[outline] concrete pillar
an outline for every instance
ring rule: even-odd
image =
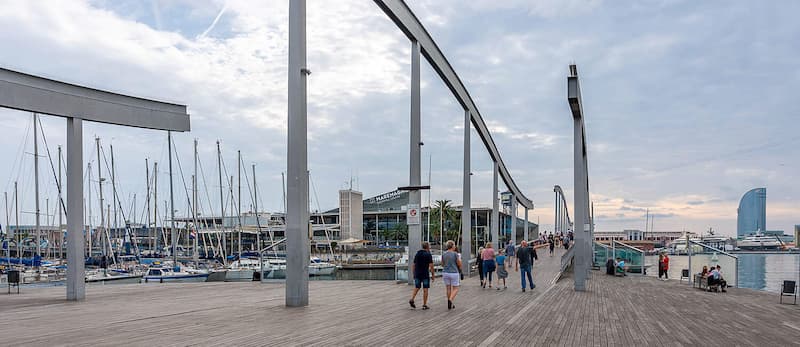
[[[500,245],[499,229],[500,225],[499,218],[499,208],[498,175],[499,167],[498,163],[494,160],[493,175],[493,179],[492,202],[493,206],[491,220],[491,229],[492,241]]]
[[[67,208],[66,212],[67,218],[67,264],[66,299],[72,301],[85,300],[85,279],[83,205],[83,162],[82,133],[82,118],[67,118]]]
[[[560,202],[559,203],[558,196],[558,190],[554,190],[556,194],[556,199],[554,203],[553,204],[553,232],[558,232],[558,223],[561,222],[558,218],[558,210]]]
[[[516,195],[512,194],[511,199],[511,209],[510,213],[511,223],[511,239],[514,244],[517,244],[516,225],[517,227],[517,204]]]
[[[584,151],[582,122],[582,118],[574,118],[574,218],[574,231],[575,241],[574,245],[576,248],[574,254],[574,289],[577,291],[586,291],[586,278],[588,270],[589,253],[588,242],[588,230],[583,229],[586,222],[588,194],[586,186],[586,182],[584,162]]]
[[[464,124],[464,134],[463,171],[463,185],[462,190],[463,194],[462,213],[461,217],[462,221],[462,246],[460,250],[462,257],[462,273],[467,277],[470,272],[469,262],[471,258],[471,253],[472,249],[471,244],[471,198],[470,191],[471,187],[470,166],[470,148],[471,126],[471,119],[469,111],[465,111]]]
[[[525,208],[525,212],[524,219],[525,217],[524,224],[524,228],[523,239],[527,241],[529,240],[529,235],[528,226],[529,222],[528,221],[529,214],[529,210],[526,206]]]
[[[285,305],[291,307],[308,306],[308,278],[309,246],[308,238],[309,222],[308,199],[307,142],[307,76],[310,72],[306,66],[306,0],[292,0],[289,7],[288,86],[288,129],[286,237],[287,261],[285,295]]]
[[[410,151],[409,174],[409,183],[411,187],[418,187],[421,183],[421,117],[420,64],[420,44],[416,41],[412,41],[411,68],[411,101],[410,124]],[[421,247],[421,224],[408,225],[408,238],[409,266],[414,256]],[[409,192],[409,204],[419,207],[421,203],[421,195],[419,190],[414,189]],[[409,271],[408,280],[408,284],[413,285],[413,276]]]

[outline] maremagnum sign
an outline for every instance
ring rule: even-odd
[[[390,192],[381,194],[364,200],[363,210],[366,212],[371,211],[398,211],[405,210],[405,206],[409,204],[409,191],[404,191],[397,190]]]

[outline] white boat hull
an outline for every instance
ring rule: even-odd
[[[242,281],[253,281],[253,275],[255,271],[250,269],[229,269],[226,271],[225,282]]]
[[[175,275],[163,276],[143,276],[145,283],[156,283],[179,282],[205,282],[209,274],[205,273],[206,274]]]

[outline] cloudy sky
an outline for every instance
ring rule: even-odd
[[[503,1],[409,0],[409,5],[423,21],[475,99],[516,182],[537,207],[530,215],[548,230],[552,228],[553,185],[560,184],[572,198],[572,124],[565,94],[568,63],[577,63],[581,77],[589,149],[590,187],[596,210],[598,230],[644,229],[647,208],[655,217],[654,230],[688,230],[700,232],[711,227],[724,234],[735,235],[737,200],[750,188],[767,187],[767,228],[790,231],[800,220],[800,162],[797,91],[800,87],[798,1],[649,1],[513,0]],[[184,214],[192,167],[192,139],[199,139],[201,208],[206,215],[219,210],[216,140],[221,141],[226,176],[236,175],[236,150],[241,150],[246,171],[256,163],[260,205],[271,211],[282,210],[281,172],[286,170],[286,84],[288,1],[161,0],[143,1],[4,1],[0,11],[0,66],[132,95],[188,104],[193,131],[174,135],[183,178],[176,176],[176,208]],[[309,166],[311,170],[313,210],[337,207],[337,191],[351,182],[368,197],[408,183],[408,143],[410,42],[371,0],[308,0],[309,132]],[[431,171],[432,199],[449,199],[461,204],[462,110],[433,70],[424,62],[422,76],[423,183]],[[106,157],[114,144],[120,195],[131,216],[133,194],[137,195],[136,219],[141,220],[145,190],[145,158],[159,162],[159,203],[161,210],[166,192],[166,133],[86,123],[84,156],[97,169],[93,137],[100,136]],[[22,223],[33,223],[32,114],[0,109],[0,157],[0,185],[11,195],[14,180],[19,181]],[[490,206],[492,172],[491,160],[473,130],[473,206]],[[65,140],[63,119],[42,115],[43,130],[52,155]],[[56,191],[49,159],[42,158],[42,194],[54,211]]]

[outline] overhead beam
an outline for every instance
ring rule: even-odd
[[[0,107],[64,117],[79,117],[83,120],[87,121],[152,129],[184,132],[190,130],[189,116],[185,105],[174,104],[119,94],[63,82],[6,69],[0,67]]]
[[[404,33],[410,40],[419,42],[422,54],[448,87],[464,109],[470,113],[472,123],[491,157],[498,165],[500,176],[519,203],[530,210],[534,208],[533,202],[525,196],[517,186],[507,169],[493,140],[486,124],[466,88],[434,40],[404,1],[400,0],[373,0]]]

